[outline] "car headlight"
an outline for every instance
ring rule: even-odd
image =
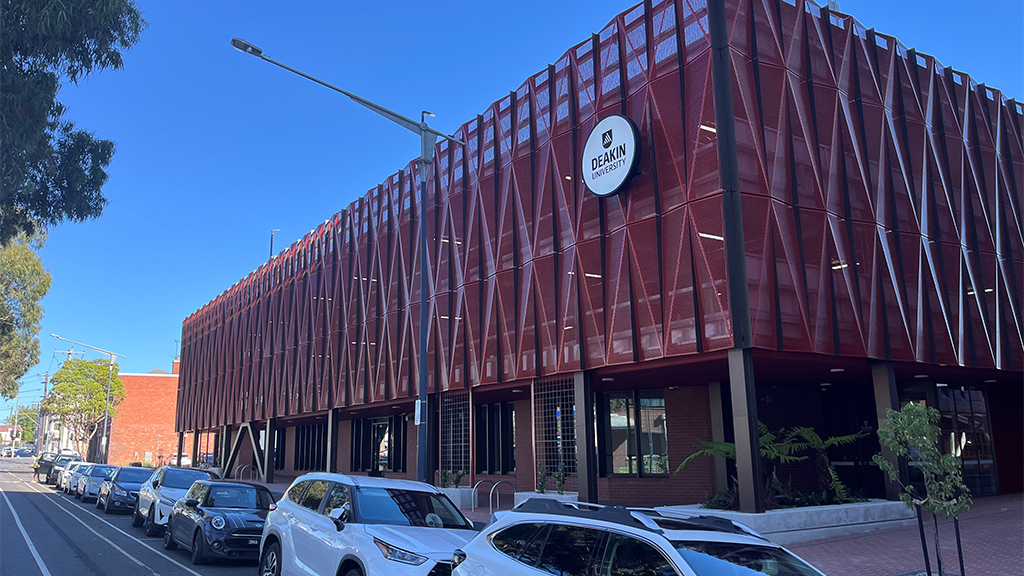
[[[220,530],[224,529],[226,525],[226,522],[224,518],[220,516],[214,516],[211,521],[213,528]]]
[[[113,489],[113,493],[117,496],[123,497],[127,497],[128,496],[128,492],[122,488],[118,486],[114,486]]]
[[[374,542],[381,551],[385,558],[398,562],[411,565],[420,565],[427,561],[429,558],[393,546],[374,537]]]

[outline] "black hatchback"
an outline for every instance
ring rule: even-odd
[[[204,564],[212,557],[254,559],[258,557],[259,545],[267,513],[275,507],[273,496],[265,486],[253,483],[210,479],[196,481],[184,498],[178,500],[171,512],[164,535],[164,548],[170,550],[176,549],[179,544],[190,549],[193,564]]]

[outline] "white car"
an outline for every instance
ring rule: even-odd
[[[825,576],[780,546],[772,543],[745,526],[714,516],[670,516],[654,511],[561,502],[538,498],[531,499],[500,515],[472,541],[453,554],[453,576],[502,576],[540,574],[567,576],[759,576],[765,574],[777,576]]]
[[[86,462],[81,462],[69,475],[63,478],[63,483],[62,488],[64,492],[73,496],[77,499],[78,495],[77,489],[80,477],[84,474],[87,475],[94,464]]]
[[[467,542],[476,535],[473,525],[439,489],[425,483],[381,478],[322,473],[312,473],[297,478],[274,509],[268,513],[261,540],[259,575],[264,576],[308,576],[319,575],[360,576],[441,576],[448,574],[453,551]]]
[[[89,464],[81,461],[68,463],[57,477],[55,483],[55,487],[62,490],[66,493],[70,493],[69,487],[71,476],[76,472],[78,467],[83,464]]]
[[[156,536],[161,535],[169,515],[177,500],[184,497],[195,481],[202,479],[217,479],[216,475],[208,471],[164,466],[156,470],[149,479],[140,488],[131,522],[134,527],[145,527],[146,536]]]
[[[77,479],[77,483],[74,487],[75,497],[80,499],[84,503],[91,501],[95,501],[98,497],[100,489],[105,479],[113,475],[119,467],[111,465],[93,464],[89,465],[88,472],[84,471],[76,475]]]
[[[178,461],[178,454],[173,454],[167,462],[169,466],[173,466],[185,468],[190,468],[192,465],[192,461],[189,454],[181,453],[181,462],[179,466]]]

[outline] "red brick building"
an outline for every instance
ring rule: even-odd
[[[109,464],[126,465],[132,462],[151,462],[159,465],[176,453],[178,436],[174,431],[174,423],[177,395],[179,361],[174,360],[171,374],[159,369],[146,373],[119,373],[124,386],[125,398],[119,407],[117,416],[112,419]]]

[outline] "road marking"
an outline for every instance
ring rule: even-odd
[[[83,509],[79,509],[89,514],[118,532],[140,544],[155,553],[186,571],[194,576],[204,576],[154,548],[145,542],[134,536],[122,530],[89,510]],[[34,490],[52,498],[54,498],[45,492],[40,491],[30,482],[25,482]]]
[[[43,576],[52,576],[43,562],[32,541],[23,526],[18,515],[4,490],[0,489],[0,493],[10,509],[18,527],[25,540],[27,545]]]
[[[111,540],[101,534],[69,510],[64,506],[58,503],[52,495],[44,494],[58,507],[98,537],[106,542],[118,551],[138,565],[152,572],[156,576],[160,576],[160,574],[131,554],[126,551]]]

